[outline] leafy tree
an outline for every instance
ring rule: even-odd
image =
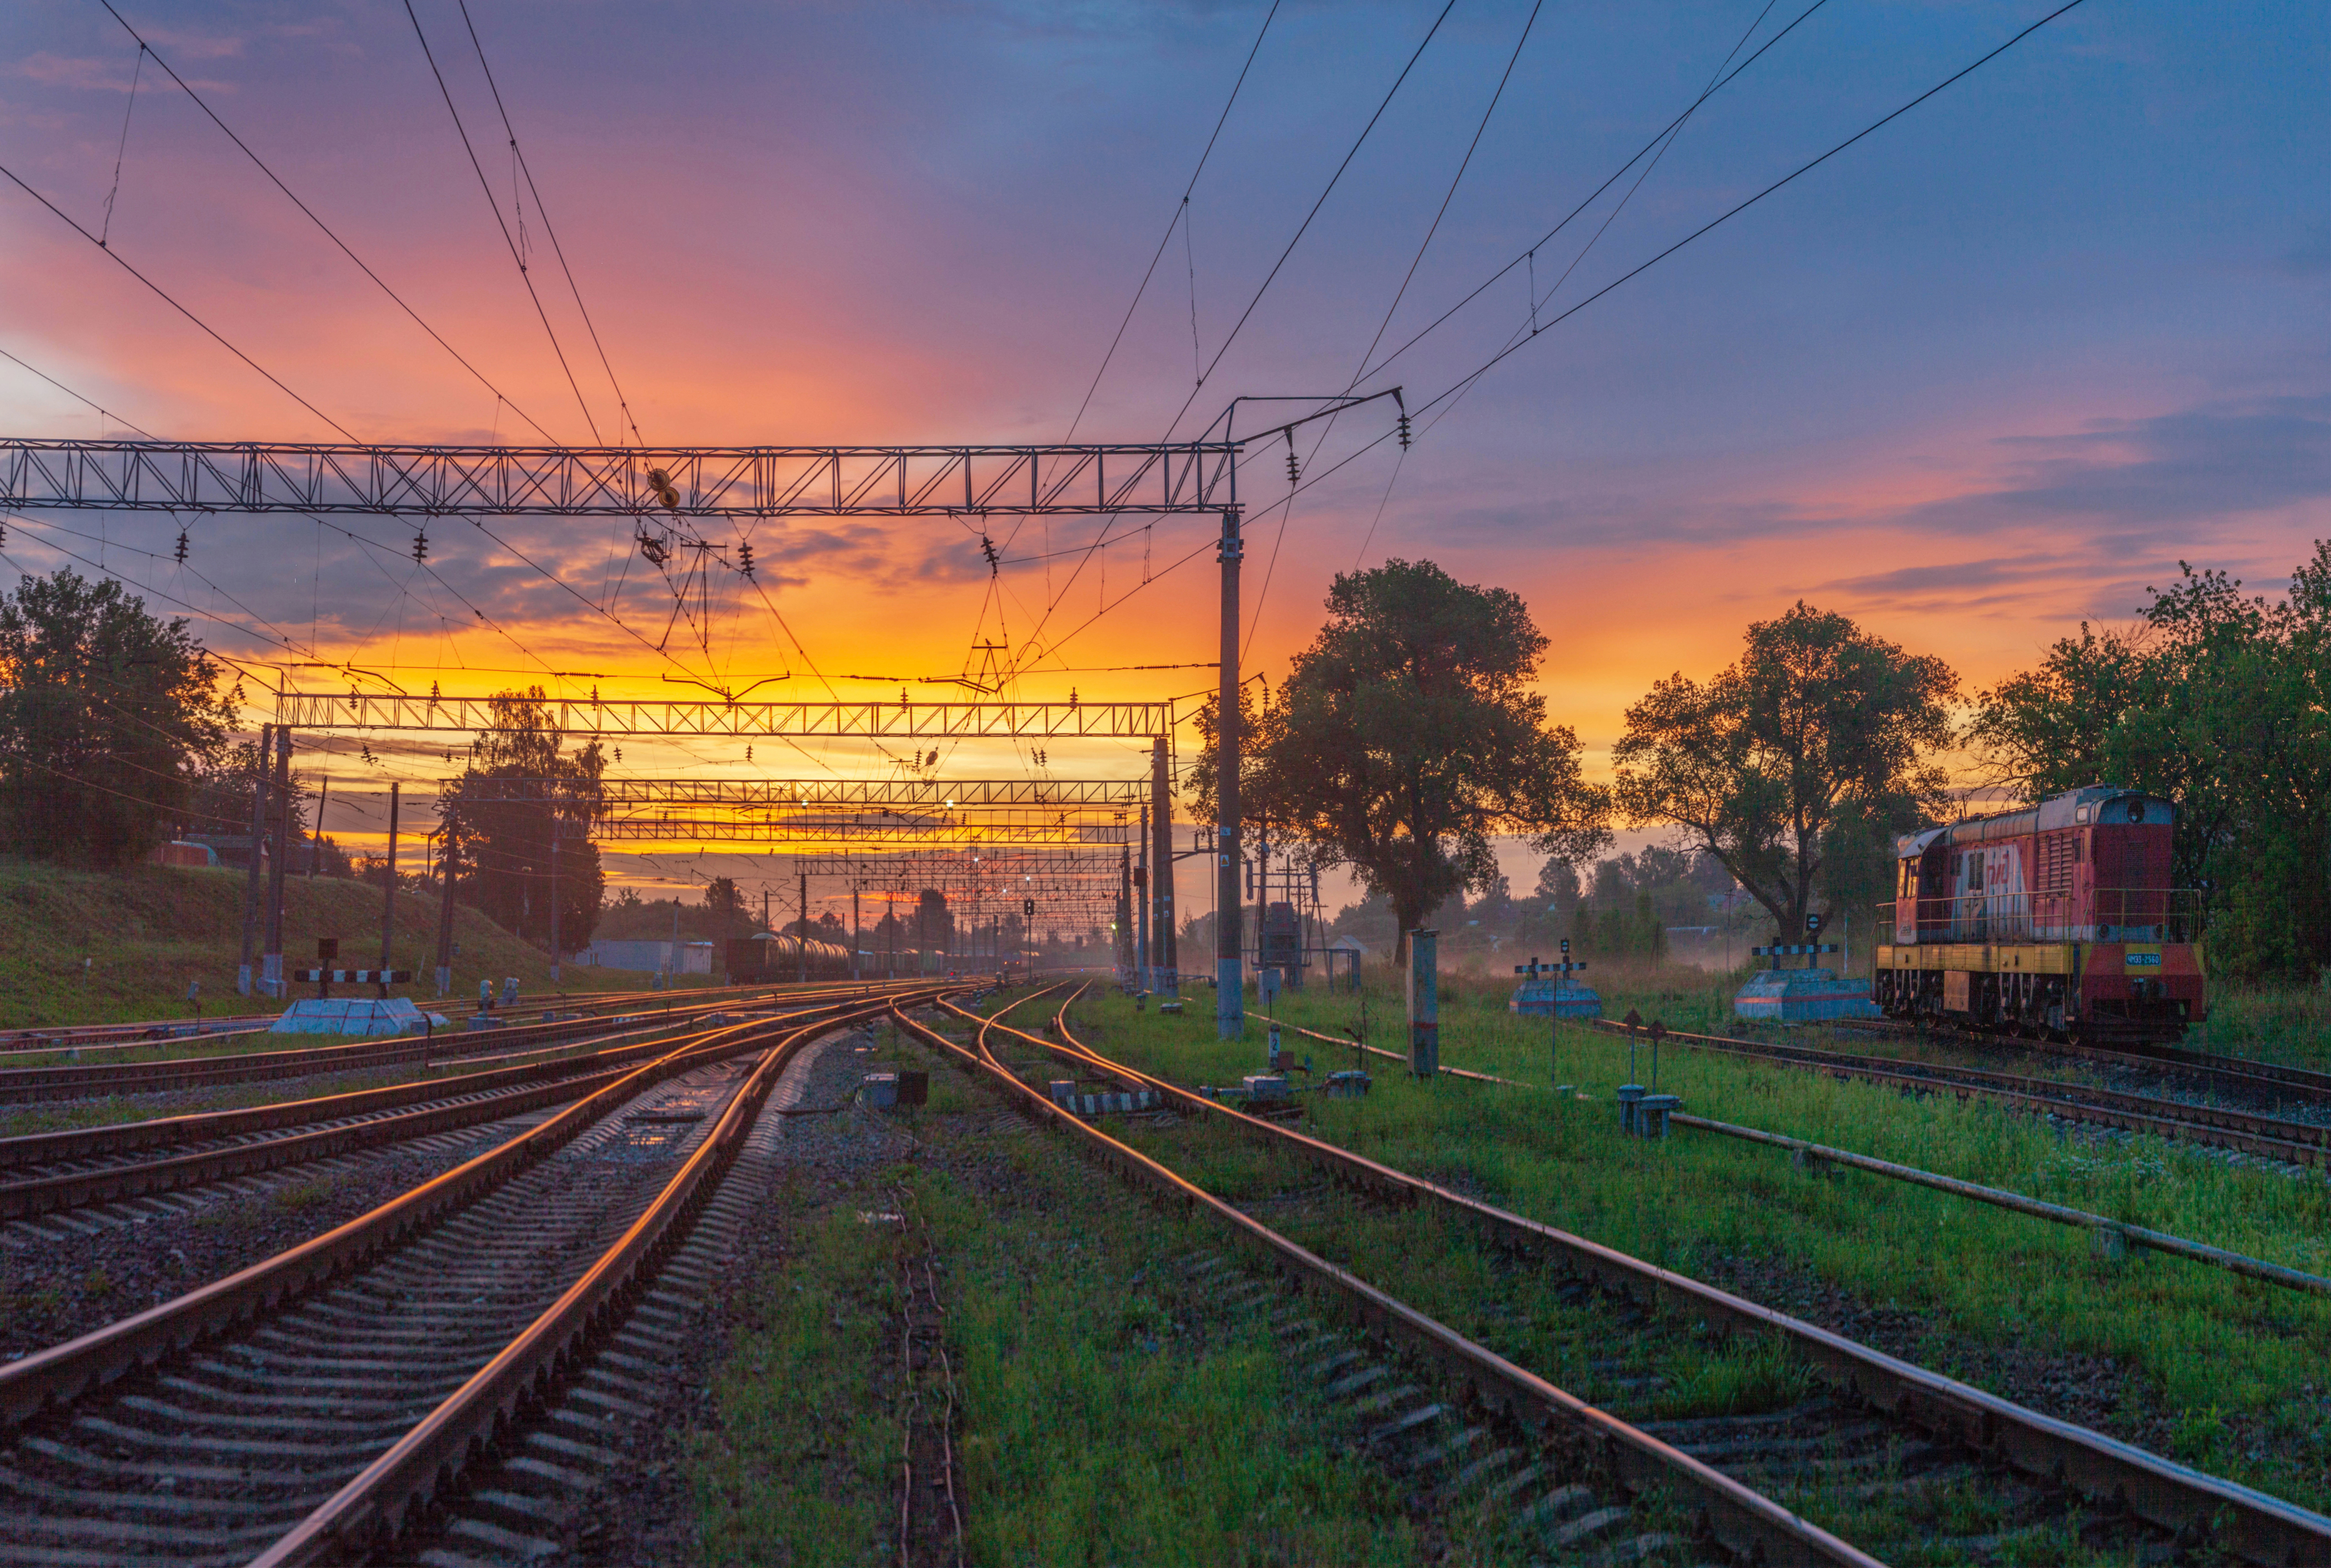
[[[112,580],[91,582],[67,569],[46,578],[24,576],[16,592],[0,596],[0,827],[13,853],[105,868],[134,863],[167,839],[186,817],[201,771],[224,747],[233,707],[218,694],[219,670],[182,619],[162,622]]]
[[[2331,545],[2319,541],[2280,602],[2242,594],[2240,581],[2181,562],[2181,579],[2169,589],[2151,589],[2136,630],[2060,640],[2037,668],[1982,694],[1971,737],[1995,776],[2026,800],[2104,781],[2177,800],[2176,880],[2208,895],[2212,965],[2237,975],[2307,978],[2331,960]]]
[[[1689,846],[1711,855],[1770,913],[1784,935],[1802,930],[1822,871],[1825,840],[1846,811],[1904,830],[1927,820],[1945,804],[1946,775],[1933,758],[1953,740],[1948,707],[1957,691],[1956,676],[1938,659],[1911,655],[1841,616],[1800,603],[1773,621],[1750,625],[1742,660],[1703,685],[1676,673],[1627,711],[1624,735],[1615,750],[1621,808],[1632,823],[1676,828]]]
[[[1513,592],[1460,584],[1432,563],[1394,561],[1378,569],[1337,575],[1327,600],[1328,620],[1273,700],[1242,722],[1251,738],[1242,787],[1245,813],[1271,825],[1273,837],[1304,841],[1321,864],[1351,866],[1367,892],[1388,897],[1403,935],[1431,909],[1465,889],[1489,889],[1498,875],[1492,835],[1521,834],[1538,849],[1576,860],[1607,841],[1608,794],[1583,779],[1575,733],[1546,723],[1545,698],[1527,689],[1548,643]],[[1213,709],[1198,718],[1206,746],[1193,773],[1201,815],[1214,809]]]
[[[490,727],[480,733],[461,780],[447,795],[445,809],[459,824],[464,889],[469,901],[503,927],[524,937],[547,941],[551,934],[552,843],[556,831],[558,937],[570,952],[586,946],[598,922],[605,882],[597,851],[585,835],[598,803],[604,757],[596,739],[569,755],[541,688],[502,692],[490,699]],[[489,798],[516,780],[540,786],[534,800],[498,801]]]

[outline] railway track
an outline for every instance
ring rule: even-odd
[[[1728,1036],[1669,1031],[1666,1041],[1683,1047],[1802,1069],[1918,1093],[1944,1092],[2075,1121],[2150,1134],[2190,1144],[2222,1148],[2298,1165],[2331,1168],[2331,1125],[2293,1120],[2218,1106],[2193,1103],[2003,1072],[1835,1051],[1827,1049]],[[1584,1026],[1605,1035],[1625,1035],[1624,1026],[1603,1020],[1587,1020]]]
[[[2331,1107],[2331,1073],[2255,1060],[2163,1045],[2126,1045],[2111,1047],[2088,1042],[1993,1034],[1894,1019],[1850,1019],[1827,1022],[1818,1027],[1841,1029],[2089,1061],[2115,1069],[2195,1081],[2208,1086],[2212,1092],[2241,1094],[2271,1103],[2291,1101]]]
[[[968,1047],[923,1029],[918,1033],[1005,1087],[1021,1107],[1085,1138],[1120,1172],[1214,1216],[1283,1273],[1356,1318],[1369,1339],[1393,1341],[1470,1394],[1465,1405],[1415,1385],[1372,1344],[1353,1343],[1310,1365],[1342,1386],[1372,1371],[1365,1388],[1398,1392],[1370,1415],[1364,1440],[1394,1472],[1444,1488],[1467,1473],[1460,1459],[1483,1449],[1505,1452],[1498,1475],[1531,1474],[1516,1506],[1561,1527],[1596,1516],[1603,1540],[1625,1536],[1619,1555],[1674,1549],[1640,1535],[1639,1498],[1682,1495],[1703,1531],[1732,1554],[1775,1562],[1953,1561],[2088,1542],[2123,1559],[2289,1564],[2331,1561],[2331,1519],[2023,1408],[1715,1288],[1214,1102],[1101,1056],[1074,1041],[1063,1003],[1046,1039],[964,1013],[977,1031]],[[1537,1277],[1542,1263],[1565,1276],[1563,1299],[1600,1316],[1612,1334],[1635,1333],[1689,1354],[1696,1328],[1766,1337],[1814,1373],[1827,1391],[1784,1410],[1752,1415],[1654,1421],[1641,1383],[1603,1379],[1609,1410],[1595,1408],[1450,1326],[1432,1320],[1280,1231],[1203,1191],[1147,1155],[1080,1121],[1024,1082],[995,1048],[997,1039],[1158,1097],[1185,1122],[1236,1128],[1287,1159],[1416,1215],[1420,1225],[1458,1216],[1487,1234],[1507,1259],[1488,1294]],[[1498,1338],[1499,1300],[1484,1307],[1481,1339]],[[1313,1223],[1327,1246],[1337,1228],[1329,1217]]]
[[[687,1006],[585,1013],[528,1024],[321,1047],[300,1047],[144,1062],[71,1063],[0,1069],[0,1106],[180,1090],[452,1060],[521,1044],[540,1046],[580,1041],[612,1029],[655,1027],[773,1002],[880,994],[886,987],[861,984],[842,984],[787,992],[755,987],[750,997],[691,1002]]]
[[[452,1555],[526,1561],[552,1548],[595,1471],[620,1461],[621,1430],[654,1403],[653,1373],[671,1358],[684,1307],[705,1281],[706,1249],[741,1219],[748,1183],[723,1187],[731,1164],[754,1158],[756,1116],[785,1064],[816,1038],[881,1012],[890,1000],[827,1003],[813,1019],[758,1020],[707,1031],[626,1072],[522,1134],[333,1231],[152,1309],[0,1368],[0,1420],[8,1423],[0,1486],[11,1527],[0,1535],[0,1564],[130,1563],[294,1564],[417,1545],[424,1533],[450,1523],[461,1535]],[[456,1493],[470,1473],[490,1473],[490,1495]]]
[[[182,1210],[158,1195],[376,1149],[396,1147],[460,1129],[475,1129],[577,1098],[673,1047],[667,1040],[647,1040],[595,1052],[244,1109],[214,1111],[0,1139],[0,1241],[60,1240],[93,1224],[165,1217]],[[71,1225],[36,1219],[103,1204],[105,1213],[78,1216]],[[772,1014],[778,1021],[816,1012],[821,1004],[810,1003]]]

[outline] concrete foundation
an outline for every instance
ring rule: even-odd
[[[1759,972],[1736,993],[1733,1010],[1736,1017],[1786,1022],[1883,1017],[1882,1012],[1870,999],[1870,983],[1866,979],[1845,979],[1827,968]]]
[[[1545,1017],[1550,1014],[1559,1019],[1594,1019],[1603,1016],[1599,994],[1590,988],[1565,985],[1557,987],[1556,982],[1542,980],[1525,983],[1515,989],[1508,1003],[1509,1012],[1525,1016]]]
[[[363,998],[297,1000],[271,1027],[270,1032],[336,1034],[357,1036],[395,1035],[423,1031],[427,1026],[447,1027],[447,1020],[441,1014],[423,1015],[411,1000]]]

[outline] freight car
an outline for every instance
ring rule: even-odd
[[[724,955],[731,983],[742,984],[780,984],[804,978],[803,943],[799,936],[764,935],[728,941]],[[813,980],[840,980],[852,978],[851,953],[846,946],[813,940],[806,943],[806,978]]]
[[[2206,1014],[2197,898],[2171,886],[2175,805],[2168,800],[2110,785],[2092,785],[2050,797],[2018,811],[1974,818],[1899,839],[1897,898],[1879,914],[1893,929],[1877,946],[1874,999],[1890,1017],[1936,1020],[2025,1036],[2129,1043],[2171,1042]]]

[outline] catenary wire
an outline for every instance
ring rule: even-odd
[[[548,441],[556,439],[461,354],[341,239],[216,112],[205,100],[172,68],[165,58],[123,17],[109,0],[100,0],[111,15],[217,128],[241,150],[270,182],[405,314],[482,385]]]
[[[127,428],[149,440],[158,439],[133,423],[52,377],[12,353],[0,348],[0,358],[5,358],[53,387],[99,413],[106,418]]]

